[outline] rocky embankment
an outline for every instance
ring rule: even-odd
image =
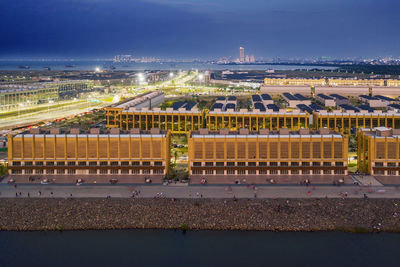
[[[219,200],[214,199],[61,199],[0,199],[0,230],[75,230],[98,229],[124,229],[147,228],[174,229],[248,230],[299,231],[339,230],[360,232],[381,230],[400,232],[400,200],[374,199],[269,199],[264,200],[258,199]]]

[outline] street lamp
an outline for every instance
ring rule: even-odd
[[[169,75],[170,78],[174,77],[174,73],[172,72],[170,72]]]

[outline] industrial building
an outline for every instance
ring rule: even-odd
[[[73,129],[66,131],[54,128],[47,131],[36,128],[24,133],[9,136],[9,148],[8,152],[9,170],[10,177],[25,177],[30,180],[46,178],[64,182],[72,182],[79,178],[100,180],[106,178],[117,178],[121,182],[144,182],[144,178],[149,178],[158,183],[168,173],[170,156],[170,136],[169,132],[152,129],[148,131],[142,131],[138,129],[132,129],[128,131],[122,131],[116,128],[106,132],[102,131],[98,128],[93,128],[88,131],[82,131],[78,129]]]
[[[314,128],[318,129],[326,127],[331,130],[335,130],[346,134],[350,133],[352,128],[369,128],[382,127],[382,126],[391,128],[400,129],[400,113],[393,113],[377,111],[371,112],[362,112],[358,109],[353,107],[355,110],[352,112],[346,111],[348,112],[335,111],[331,112],[323,111],[313,113],[313,118]]]
[[[69,81],[47,82],[23,84],[0,84],[0,111],[4,111],[15,110],[24,107],[36,106],[37,104],[48,103],[51,101],[57,101],[63,99],[68,99],[76,97],[82,93],[90,92],[93,88],[93,84],[91,81],[83,80],[73,80]]]
[[[219,130],[225,128],[232,130],[237,130],[241,128],[246,128],[252,131],[256,131],[263,128],[271,130],[277,130],[284,127],[294,130],[304,127],[304,128],[308,128],[310,123],[310,114],[308,113],[297,110],[290,112],[279,111],[279,108],[274,104],[267,105],[267,109],[262,103],[257,103],[253,111],[248,111],[247,109],[236,111],[226,111],[219,109],[210,110],[209,112],[205,114],[206,118],[206,127],[210,130]]]
[[[323,94],[317,94],[316,96],[316,100],[323,104],[326,107],[334,107],[336,106],[336,102],[334,98],[331,96],[330,96]]]
[[[300,104],[309,105],[311,104],[311,100],[300,94],[297,94],[297,93],[293,95],[293,94],[286,92],[282,94],[282,97],[286,102],[288,106],[288,107],[293,108]]]
[[[371,107],[385,107],[389,104],[387,101],[380,98],[374,96],[364,95],[360,95],[358,99],[363,103],[367,104]]]
[[[325,182],[331,183],[335,176],[344,177],[347,173],[347,162],[348,140],[346,136],[324,129],[315,132],[308,129],[302,129],[290,132],[287,128],[272,132],[267,129],[260,129],[256,131],[250,131],[246,129],[239,129],[239,131],[231,131],[224,129],[217,131],[210,131],[206,129],[190,132],[188,139],[188,169],[191,183],[199,183],[205,179],[210,183],[233,183],[238,179],[242,180],[244,177],[248,182],[265,183],[273,176],[287,176],[298,175],[310,178],[322,175]]]
[[[400,144],[399,140],[400,134],[400,130],[383,127],[378,127],[371,129],[360,129],[357,134],[358,142],[358,170],[361,172],[368,173],[375,176],[397,176],[400,180]]]
[[[302,86],[303,85],[307,85],[311,86],[318,85],[322,86],[326,85],[326,80],[324,79],[315,79],[297,78],[265,78],[264,81],[264,85],[298,85]]]

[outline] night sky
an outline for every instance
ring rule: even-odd
[[[118,54],[132,54],[136,56],[151,56],[177,58],[211,58],[223,56],[238,56],[238,46],[246,47],[246,53],[265,58],[279,57],[286,58],[301,58],[327,56],[335,58],[355,57],[400,56],[400,0],[226,0],[55,0],[0,0],[0,58],[31,57],[109,57]]]

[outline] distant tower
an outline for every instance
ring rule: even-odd
[[[245,60],[245,55],[244,48],[242,47],[240,47],[240,62],[244,62]]]
[[[247,63],[251,62],[250,61],[249,55],[246,55],[245,58],[245,62]]]
[[[251,63],[255,63],[255,59],[254,55],[251,55],[250,57],[250,61]]]

